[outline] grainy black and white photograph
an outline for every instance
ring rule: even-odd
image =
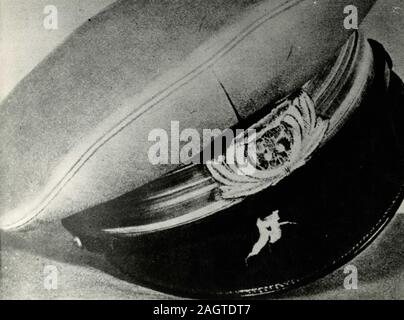
[[[249,315],[251,300],[404,300],[404,0],[0,0],[0,300],[156,300],[148,314],[155,316],[191,317],[197,315]],[[198,304],[198,308],[170,307],[169,300],[202,300],[238,300],[228,304]]]

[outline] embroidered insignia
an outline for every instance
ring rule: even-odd
[[[245,260],[247,264],[248,259],[254,256],[259,254],[264,247],[268,244],[273,244],[281,239],[282,233],[281,226],[289,224],[297,224],[293,222],[280,222],[279,211],[274,211],[272,214],[263,219],[258,218],[256,223],[259,233],[259,238]]]
[[[225,154],[217,159],[207,162],[207,167],[213,178],[219,183],[223,199],[229,199],[242,198],[256,193],[276,184],[285,177],[306,163],[321,142],[328,127],[328,122],[316,116],[314,103],[305,91],[301,91],[297,96],[287,99],[275,108],[271,113],[242,133],[234,138]]]

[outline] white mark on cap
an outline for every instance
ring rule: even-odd
[[[256,224],[260,235],[258,241],[254,245],[251,251],[245,260],[247,264],[248,259],[259,254],[264,247],[268,244],[273,244],[282,238],[282,233],[281,226],[288,224],[297,224],[293,222],[280,222],[279,211],[274,211],[273,213],[263,219],[258,218]]]
[[[73,238],[73,242],[78,248],[82,248],[82,243],[79,237],[75,237]]]

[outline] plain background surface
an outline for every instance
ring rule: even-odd
[[[101,256],[90,254],[75,247],[69,234],[58,224],[50,224],[39,231],[3,235],[1,239],[1,263],[0,298],[45,298],[124,299],[170,298],[170,297],[129,283],[112,267],[107,264]],[[20,80],[75,29],[81,24],[115,0],[55,0],[51,3],[58,8],[59,28],[52,31],[43,29],[44,7],[50,3],[46,0],[0,0],[0,100],[4,98]],[[285,298],[335,299],[388,298],[397,298],[404,299],[404,251],[402,247],[404,239],[404,204],[392,223],[371,246],[351,263],[358,268],[359,278],[359,290],[344,290],[343,283],[345,277],[343,268],[312,284],[284,295]],[[395,64],[395,71],[404,79],[404,38],[401,33],[404,28],[404,0],[388,0],[378,2],[364,23],[363,29],[367,36],[377,40],[383,44],[391,55]],[[58,273],[58,290],[48,290],[44,288],[44,269],[46,265],[56,266]]]

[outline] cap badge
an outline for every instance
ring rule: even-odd
[[[305,164],[320,144],[328,127],[328,121],[321,118],[316,115],[314,103],[307,93],[302,90],[298,94],[286,99],[282,102],[264,118],[234,138],[226,151],[225,155],[219,157],[206,163],[208,169],[213,178],[218,182],[224,199],[242,198],[256,193],[276,184],[292,172]]]

